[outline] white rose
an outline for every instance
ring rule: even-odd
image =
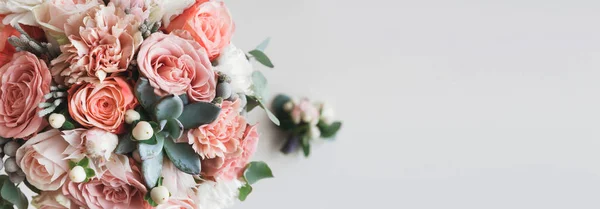
[[[152,0],[151,6],[150,21],[162,20],[164,27],[168,26],[171,20],[177,16],[183,13],[185,9],[189,8],[191,6],[195,3],[195,0]]]
[[[0,14],[7,16],[3,19],[2,23],[6,25],[14,25],[18,23],[34,26],[38,25],[36,21],[32,12],[32,9],[41,4],[42,4],[44,0],[0,0]]]
[[[224,48],[221,54],[217,60],[218,64],[216,67],[217,70],[227,75],[231,78],[231,82],[233,90],[237,93],[244,93],[248,95],[253,95],[253,92],[251,88],[253,83],[252,80],[252,73],[254,72],[253,68],[251,64],[247,59],[245,53],[241,50],[237,48],[232,44]]]

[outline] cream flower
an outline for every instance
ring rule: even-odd
[[[233,205],[237,199],[237,197],[239,194],[239,188],[243,186],[242,182],[236,179],[230,181],[226,180],[217,179],[216,181],[207,181],[199,185],[195,195],[192,199],[198,204],[198,208],[205,209],[221,209],[229,207]]]
[[[231,77],[231,84],[235,92],[239,93],[243,93],[247,95],[253,95],[252,84],[252,74],[254,70],[251,64],[246,57],[245,53],[240,49],[236,47],[232,44],[228,45],[230,46],[225,47],[217,61],[218,65],[216,67],[217,70]]]
[[[0,15],[7,15],[6,17],[2,22],[2,24],[9,25],[14,25],[19,23],[33,26],[37,26],[37,23],[32,12],[33,9],[44,2],[44,0],[2,0],[0,3]]]

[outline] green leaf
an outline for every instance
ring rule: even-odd
[[[142,161],[142,172],[144,179],[145,184],[148,188],[152,188],[156,186],[161,176],[163,165],[163,153],[162,151],[158,153],[158,155],[153,158],[147,159]]]
[[[115,153],[120,154],[125,154],[130,153],[135,150],[136,146],[136,144],[131,138],[131,132],[127,132],[119,137],[120,139],[119,143],[116,148],[115,151]]]
[[[7,179],[5,179],[1,189],[0,191],[0,195],[1,195],[3,199],[11,203],[16,206],[17,206],[18,209],[27,209],[28,205],[28,201],[24,194],[11,182]]]
[[[309,140],[311,138],[306,135],[302,137],[302,145],[304,156],[307,157],[310,155],[310,145]]]
[[[76,164],[82,167],[85,168],[89,166],[89,158],[85,157]]]
[[[180,121],[176,119],[168,119],[166,124],[165,126],[165,130],[169,135],[171,138],[176,139],[180,138],[182,136],[184,129],[184,128]]]
[[[86,176],[86,178],[91,178],[95,176],[96,175],[94,170],[90,168],[86,168],[85,170]]]
[[[164,134],[160,133],[154,135],[156,139],[157,143],[155,144],[149,144],[139,143],[138,145],[138,149],[141,159],[144,160],[157,157],[161,152],[163,148],[165,140]]]
[[[267,107],[267,106],[262,100],[258,99],[256,101],[258,102],[260,107],[266,111],[268,117],[274,124],[278,126],[280,125],[280,121],[279,120]]]
[[[165,149],[166,153],[169,158],[178,169],[188,174],[193,175],[199,175],[201,170],[200,163],[200,158],[198,154],[196,154],[192,147],[186,143],[176,143],[172,140],[168,139],[170,140],[165,140]]]
[[[277,116],[283,115],[282,114],[282,113],[286,113],[284,109],[284,105],[290,101],[291,101],[291,98],[289,96],[281,94],[278,94],[273,100],[271,107],[274,111]]]
[[[251,185],[257,182],[262,179],[268,178],[272,178],[273,176],[272,172],[268,165],[264,162],[260,161],[253,161],[255,162],[250,162],[247,166],[244,172],[244,177],[247,183]]]
[[[166,120],[171,119],[175,119],[179,117],[182,113],[184,107],[183,102],[180,98],[180,97],[173,95],[169,95],[164,97],[155,104],[154,109],[154,114],[156,121]]]
[[[319,128],[321,132],[321,137],[325,138],[329,138],[334,137],[337,132],[341,129],[342,123],[340,122],[335,122],[330,125],[328,125],[321,121],[318,125]]]
[[[163,185],[164,177],[161,176],[161,178],[160,176],[157,182],[157,185],[155,186],[162,186]]]
[[[262,51],[264,52],[269,44],[270,43],[270,39],[272,38],[269,37],[267,38],[259,44],[256,48],[256,50]]]
[[[253,188],[248,184],[246,184],[239,188],[239,192],[238,199],[241,201],[245,201],[248,195],[252,192]]]
[[[267,67],[272,68],[274,68],[274,66],[271,61],[268,57],[263,51],[257,50],[253,50],[249,52],[247,52],[251,55],[260,63]]]
[[[189,104],[189,99],[187,95],[188,94],[181,94],[183,95],[179,95],[179,96],[183,103],[185,105]]]
[[[152,207],[154,207],[158,206],[158,204],[152,200],[151,196],[151,192],[147,192],[145,196],[144,195],[144,200],[148,202]]]
[[[148,80],[147,79],[147,78],[140,77],[136,84],[135,89],[134,89],[136,97],[142,106],[144,108],[147,110],[151,110],[154,105],[154,104],[161,98],[154,93],[154,88],[150,85]]]
[[[254,91],[254,95],[258,98],[260,99],[264,98],[265,95],[267,95],[267,85],[268,83],[266,77],[259,71],[254,71],[252,74],[252,83],[253,81],[252,87]]]
[[[69,121],[67,119],[63,124],[61,128],[61,129],[66,130],[71,130],[75,128],[75,125]]]
[[[68,162],[69,164],[69,169],[71,169],[75,167],[76,165],[77,167],[77,163],[69,160]]]
[[[216,120],[219,115],[221,109],[215,105],[211,103],[201,102],[190,104],[185,106],[182,114],[178,119],[184,127],[186,129],[196,128],[202,125],[211,123]]]
[[[154,145],[158,143],[157,141],[156,134],[154,134],[150,139],[146,140],[141,140],[137,141],[140,142],[137,144],[145,144]]]

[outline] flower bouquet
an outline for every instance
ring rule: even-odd
[[[230,206],[236,199],[244,200],[258,180],[272,176],[270,168],[263,162],[251,162],[250,158],[256,150],[258,139],[257,126],[249,124],[245,114],[257,106],[264,108],[266,78],[258,71],[254,70],[250,61],[256,61],[268,67],[274,66],[264,52],[268,40],[247,54],[230,43],[235,28],[230,13],[221,0],[104,0],[0,0],[0,127],[0,156],[7,156],[2,164],[7,174],[0,176],[0,208],[27,208],[30,202],[18,186],[25,185],[38,194],[30,200],[33,206],[46,209],[77,208],[102,209],[192,208],[215,209]],[[267,110],[269,117],[278,125],[278,119]]]

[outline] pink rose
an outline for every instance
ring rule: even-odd
[[[190,32],[194,39],[202,45],[207,51],[211,60],[217,58],[223,48],[229,45],[234,29],[234,23],[228,9],[225,7],[224,2],[216,0],[199,0],[193,5],[184,11],[184,13],[173,19],[166,29],[169,32],[180,29]]]
[[[194,201],[188,198],[170,198],[168,202],[157,206],[156,209],[196,209],[198,208],[194,202]]]
[[[32,205],[37,208],[40,209],[70,209],[70,200],[68,199],[63,195],[61,191],[43,191],[37,196],[33,197],[32,201]]]
[[[33,13],[36,20],[43,29],[51,36],[55,38],[61,38],[60,42],[67,42],[66,37],[64,37],[64,28],[67,21],[72,15],[77,15],[82,13],[86,13],[90,9],[91,9],[100,5],[100,2],[97,0],[49,0],[38,6],[33,8]]]
[[[310,119],[310,121],[318,122],[319,118],[319,111],[316,106],[311,103],[308,99],[305,98],[301,100],[300,99],[299,103],[294,105],[294,107],[291,112],[291,117],[294,123],[298,124],[298,123],[302,122],[302,120]]]
[[[45,101],[44,95],[50,92],[50,88],[51,76],[45,63],[33,54],[26,52],[18,52],[13,57],[11,61],[0,68],[0,136],[6,138],[23,138],[31,136],[44,128],[48,124],[45,120],[37,115],[39,109],[38,104]]]
[[[116,155],[111,158],[111,162],[107,166],[107,171],[101,176],[94,177],[90,181],[83,183],[75,183],[68,180],[62,188],[62,193],[70,199],[72,204],[91,209],[150,209],[152,208],[144,199],[147,190],[142,183],[142,179],[140,169],[134,165],[134,161],[124,156],[120,156]]]
[[[101,5],[80,14],[72,15],[67,21],[64,27],[64,31],[70,43],[61,46],[62,54],[52,61],[52,73],[56,78],[58,83],[70,84],[78,84],[85,81],[102,80],[110,73],[122,72],[126,71],[134,56],[135,52],[142,40],[142,36],[138,29],[139,23],[134,20],[134,16],[125,14],[124,11],[117,10],[112,3],[107,6]]]
[[[51,191],[56,190],[61,187],[67,178],[69,170],[68,163],[64,158],[63,151],[67,148],[68,144],[57,129],[53,129],[46,132],[41,133],[33,137],[17,150],[16,157],[17,162],[25,174],[28,181],[37,188],[44,191]]]
[[[214,99],[216,92],[216,75],[204,49],[197,43],[189,38],[189,35],[183,32],[179,34],[170,34],[154,33],[143,42],[137,57],[140,72],[149,80],[151,86],[155,88],[155,93],[162,96],[169,94],[180,95],[186,93],[189,99],[193,101],[200,101],[209,102]]]
[[[252,126],[248,125],[244,133],[244,137],[240,139],[239,149],[235,152],[229,153],[223,157],[219,157],[202,161],[202,175],[214,179],[222,178],[220,179],[231,180],[240,177],[246,166],[249,162],[250,158],[255,152],[259,137],[256,126]]]
[[[197,128],[191,129],[182,138],[182,140],[187,140],[189,144],[191,144],[194,150],[204,159],[208,159],[218,157],[223,157],[228,153],[235,152],[238,148],[240,139],[242,138],[246,127],[246,119],[240,115],[238,111],[240,105],[238,100],[233,102],[227,101],[223,101],[220,114],[214,122],[210,124],[203,125]]]
[[[72,86],[68,91],[68,106],[69,112],[73,119],[86,128],[92,128],[96,127],[112,133],[118,133],[121,126],[123,124],[126,110],[131,109],[137,102],[133,94],[132,87],[123,79],[119,77],[111,77],[100,83],[86,83]]]

